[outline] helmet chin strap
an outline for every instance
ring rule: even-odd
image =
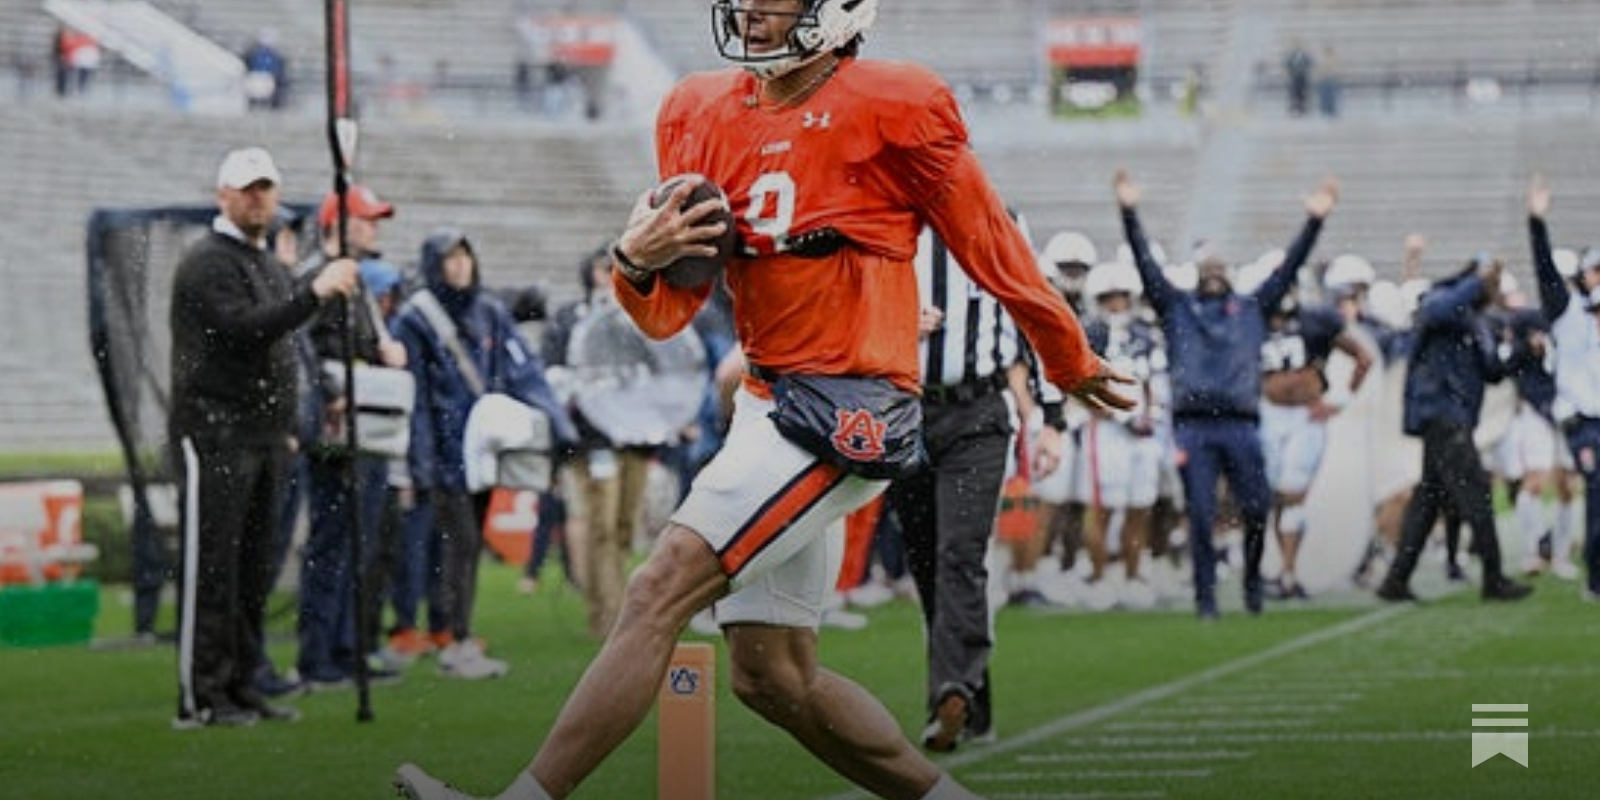
[[[817,71],[801,85],[788,91],[782,97],[762,96],[773,94],[771,84],[775,79],[759,79],[760,85],[756,92],[746,97],[745,103],[746,107],[754,107],[761,104],[764,98],[772,107],[783,107],[799,103],[812,94],[833,75],[839,65],[837,59]],[[782,74],[790,75],[822,60],[828,53],[823,53],[806,59]]]
[[[775,80],[798,70],[812,63],[825,54],[819,51],[774,61],[745,63],[743,67],[747,72],[760,80],[767,81]]]

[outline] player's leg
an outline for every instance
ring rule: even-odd
[[[814,629],[736,623],[727,628],[733,691],[748,707],[795,737],[805,748],[845,778],[876,795],[894,800],[920,800],[941,780],[941,770],[917,750],[903,735],[895,719],[879,701],[857,684],[819,665],[816,660],[816,633]]]
[[[1079,482],[1080,494],[1087,502],[1088,507],[1084,530],[1084,543],[1091,562],[1090,593],[1103,593],[1108,587],[1105,581],[1109,556],[1108,539],[1112,518],[1119,506],[1119,497],[1126,471],[1126,454],[1120,434],[1121,426],[1107,419],[1095,418],[1086,425],[1084,432],[1084,463],[1083,480]],[[1091,601],[1092,608],[1101,604]]]
[[[731,688],[736,696],[756,713],[785,730],[832,769],[879,796],[912,800],[924,797],[941,779],[940,770],[923,756],[902,733],[895,718],[877,700],[858,685],[817,664],[816,635],[839,562],[829,554],[841,546],[836,518],[882,489],[883,483],[851,480],[828,497],[820,513],[803,515],[796,525],[813,534],[769,568],[742,581],[741,587],[716,606],[729,646]]]
[[[1537,440],[1540,432],[1534,422],[1543,420],[1528,404],[1522,403],[1505,434],[1495,446],[1492,457],[1492,469],[1508,486],[1516,488],[1510,497],[1522,544],[1521,570],[1526,576],[1541,573],[1546,565],[1539,552],[1539,542],[1546,532],[1542,494],[1545,487],[1544,476],[1540,474],[1538,449],[1550,449]],[[1546,452],[1544,460],[1551,458]]]
[[[1552,573],[1561,579],[1574,580],[1579,576],[1579,570],[1572,562],[1574,531],[1578,526],[1576,502],[1578,475],[1572,467],[1570,452],[1558,442],[1556,449],[1556,461],[1551,477],[1556,503],[1551,537]]]
[[[1308,522],[1305,511],[1305,502],[1317,473],[1326,447],[1326,427],[1324,423],[1313,421],[1308,413],[1290,435],[1283,453],[1283,463],[1275,485],[1277,509],[1276,532],[1283,560],[1282,579],[1287,597],[1304,599],[1306,595],[1297,575],[1298,555],[1308,528]]]
[[[1288,501],[1283,489],[1289,460],[1294,426],[1305,421],[1294,414],[1304,409],[1265,402],[1261,405],[1260,436],[1264,467],[1267,482],[1273,493],[1269,511],[1268,524],[1279,546],[1283,559],[1283,565],[1276,582],[1275,593],[1277,597],[1289,598],[1295,583],[1293,568],[1293,551],[1297,550],[1298,541],[1285,541],[1294,537],[1286,536],[1284,523],[1285,507]],[[1295,522],[1294,514],[1289,514],[1289,523]]]
[[[1104,507],[1098,503],[1091,502],[1086,512],[1083,533],[1084,546],[1089,556],[1091,569],[1089,583],[1098,584],[1104,579],[1106,566],[1109,558],[1107,544],[1108,529],[1114,509]]]
[[[728,585],[718,558],[705,541],[689,529],[670,523],[646,562],[629,581],[618,618],[601,649],[569,697],[529,769],[535,780],[555,799],[566,797],[641,723],[653,703],[679,634],[693,615],[723,593]]]
[[[1552,532],[1551,526],[1547,524],[1547,513],[1544,500],[1544,494],[1550,480],[1550,472],[1525,467],[1517,483],[1518,488],[1514,498],[1513,509],[1521,535],[1522,545],[1521,571],[1528,575],[1540,574],[1548,566],[1540,551],[1540,541]]]
[[[1585,495],[1585,509],[1583,553],[1587,575],[1586,597],[1600,600],[1600,420],[1592,418],[1579,418],[1566,426],[1565,432],[1568,446],[1576,471],[1582,476]]]
[[[1143,555],[1152,537],[1151,528],[1152,510],[1156,502],[1159,489],[1161,462],[1161,446],[1154,437],[1136,436],[1131,438],[1128,478],[1125,484],[1125,491],[1120,498],[1124,511],[1122,531],[1123,541],[1122,553],[1125,579],[1124,604],[1137,608],[1153,605],[1157,599],[1155,590],[1145,573]]]

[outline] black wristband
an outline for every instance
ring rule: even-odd
[[[648,286],[654,276],[654,271],[642,267],[636,264],[627,257],[618,241],[612,245],[610,253],[620,272],[632,283],[639,286]]]
[[[1064,404],[1060,402],[1050,402],[1041,404],[1043,423],[1063,433],[1067,428],[1064,410]]]

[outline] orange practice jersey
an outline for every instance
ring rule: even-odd
[[[1047,379],[1068,389],[1094,373],[1098,365],[1071,310],[1039,272],[1031,247],[1009,216],[972,154],[957,104],[945,84],[928,70],[911,64],[850,58],[812,95],[796,105],[771,108],[750,101],[760,93],[756,79],[736,69],[685,77],[664,101],[657,122],[657,157],[661,177],[691,172],[706,175],[728,194],[744,252],[728,266],[736,330],[749,361],[779,372],[885,376],[909,390],[919,386],[917,342],[918,294],[912,262],[919,230],[926,219],[979,284],[1005,305],[1041,356]],[[658,280],[647,296],[617,275],[618,298],[647,334],[664,338],[688,325],[710,288],[675,289]],[[796,238],[830,226],[850,242],[831,256],[807,259],[787,251]]]

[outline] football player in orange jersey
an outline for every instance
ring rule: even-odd
[[[980,286],[1001,301],[1039,353],[1047,379],[1096,409],[1131,406],[1115,383],[1132,383],[1095,357],[1069,307],[1038,270],[1031,247],[1009,216],[971,151],[955,99],[942,80],[918,65],[856,58],[861,36],[876,16],[876,0],[716,0],[714,8],[719,53],[744,68],[689,75],[664,99],[656,125],[660,176],[700,173],[726,191],[741,245],[726,267],[736,329],[749,363],[724,447],[699,475],[648,559],[630,579],[619,618],[531,763],[496,800],[565,799],[647,716],[680,633],[695,613],[713,602],[728,645],[733,692],[750,708],[787,731],[828,766],[867,791],[891,800],[974,798],[908,741],[892,715],[862,687],[817,664],[817,628],[835,577],[827,570],[843,517],[885,490],[889,482],[848,473],[783,438],[768,415],[774,407],[769,379],[795,374],[884,378],[907,392],[918,392],[918,292],[911,262],[922,223],[931,224]],[[655,272],[685,255],[715,256],[717,199],[681,208],[696,183],[686,180],[662,203],[642,195],[613,251],[616,297],[646,333],[664,338],[688,325],[712,286],[674,288]],[[457,800],[468,797],[409,764],[399,769],[395,785],[412,800]]]

